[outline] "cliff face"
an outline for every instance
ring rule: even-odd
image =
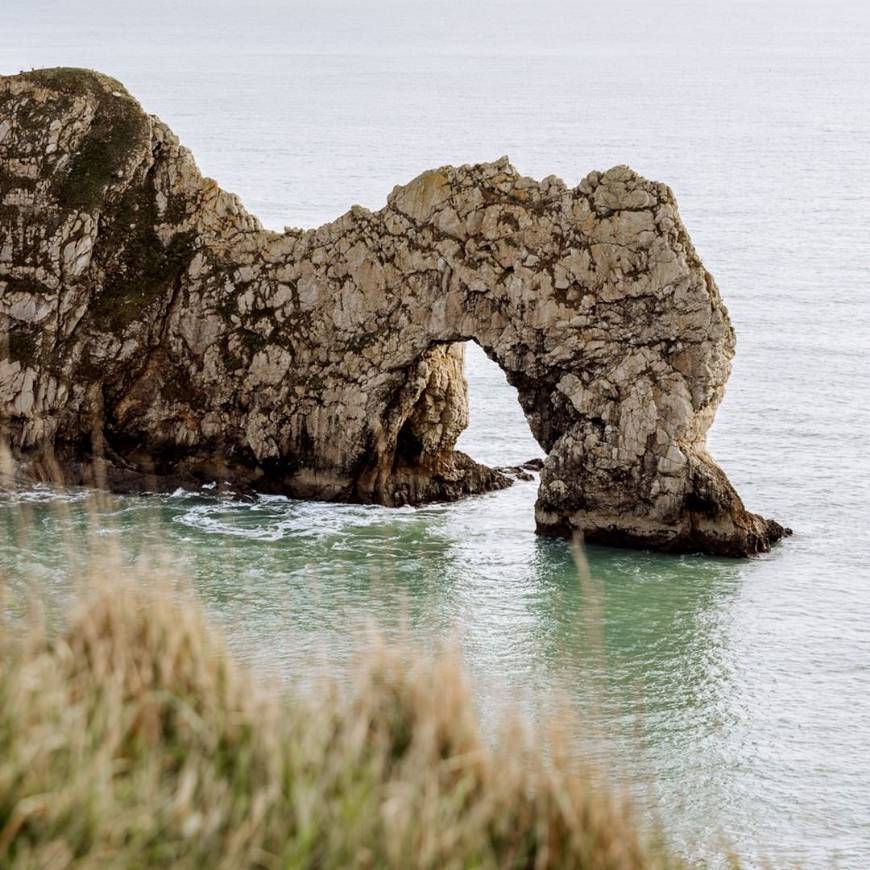
[[[729,373],[735,338],[715,283],[696,256],[669,189],[622,167],[592,173],[573,189],[554,177],[538,182],[520,176],[507,161],[434,170],[393,191],[384,209],[374,213],[359,207],[317,230],[265,231],[235,197],[200,175],[190,154],[162,122],[145,114],[119,83],[92,72],[60,69],[0,78],[0,331],[8,335],[0,360],[0,407],[14,454],[34,477],[59,464],[66,477],[130,490],[217,479],[299,497],[401,504],[453,498],[506,485],[507,479],[453,449],[468,417],[461,342],[474,339],[501,367],[517,391],[531,430],[547,454],[536,509],[538,531],[632,546],[742,554],[764,550],[784,533],[778,524],[749,513],[705,448],[705,437]]]

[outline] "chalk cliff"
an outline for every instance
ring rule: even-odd
[[[539,182],[520,176],[508,162],[436,169],[394,189],[380,212],[357,207],[318,230],[266,231],[234,196],[203,176],[176,137],[111,78],[83,70],[55,69],[0,78],[0,386],[0,409],[9,445],[25,473],[40,478],[59,468],[68,479],[127,491],[214,480],[298,497],[400,504],[446,499],[505,486],[510,480],[453,449],[468,419],[462,341],[476,341],[516,387],[531,430],[546,454],[535,513],[539,532],[630,546],[739,555],[766,550],[786,530],[748,511],[705,448],[705,435],[726,385],[735,338],[717,287],[692,247],[669,187],[643,179],[625,166],[590,174],[573,189],[554,176]]]

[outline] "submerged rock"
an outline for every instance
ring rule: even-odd
[[[215,480],[296,497],[401,504],[450,499],[509,485],[510,479],[453,449],[468,420],[462,341],[475,340],[501,367],[518,394],[533,434],[546,453],[536,508],[537,531],[621,545],[740,555],[765,550],[785,532],[778,524],[748,512],[705,448],[705,435],[725,388],[735,337],[717,288],[692,247],[669,188],[622,167],[592,173],[572,189],[554,176],[539,182],[520,176],[508,161],[433,170],[392,191],[384,208],[374,213],[358,206],[317,230],[266,231],[234,196],[200,174],[190,154],[162,122],[146,114],[118,82],[90,71],[55,68],[0,79],[0,330],[9,336],[0,358],[0,407],[14,454],[32,476],[88,481],[123,490],[172,488]]]

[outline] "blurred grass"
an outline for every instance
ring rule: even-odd
[[[657,840],[643,836],[626,803],[571,757],[568,730],[535,735],[517,721],[504,723],[496,740],[485,739],[465,678],[454,654],[424,655],[379,644],[360,657],[346,688],[331,683],[314,692],[290,692],[262,684],[230,657],[221,637],[206,621],[197,602],[152,568],[117,569],[111,565],[89,570],[87,586],[63,627],[49,632],[42,617],[5,618],[0,627],[0,868],[188,867],[255,868],[425,868],[670,868],[684,865]]]

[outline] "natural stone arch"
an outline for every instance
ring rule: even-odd
[[[622,167],[590,175],[572,189],[554,176],[539,182],[520,176],[507,161],[434,170],[395,190],[378,213],[358,207],[316,230],[265,231],[236,198],[200,175],[189,153],[161,121],[146,115],[116,81],[81,71],[55,69],[1,80],[3,235],[0,242],[1,315],[12,339],[0,367],[0,391],[17,453],[38,474],[38,457],[50,448],[69,472],[76,470],[94,436],[107,453],[107,482],[118,489],[214,478],[302,497],[399,503],[449,498],[504,485],[504,478],[453,450],[468,417],[460,342],[474,339],[502,368],[517,392],[535,438],[547,452],[536,509],[538,531],[627,545],[740,554],[765,549],[783,533],[780,526],[748,512],[705,448],[705,435],[723,393],[734,348],[733,332],[715,283],[703,267],[682,225],[671,190]]]

